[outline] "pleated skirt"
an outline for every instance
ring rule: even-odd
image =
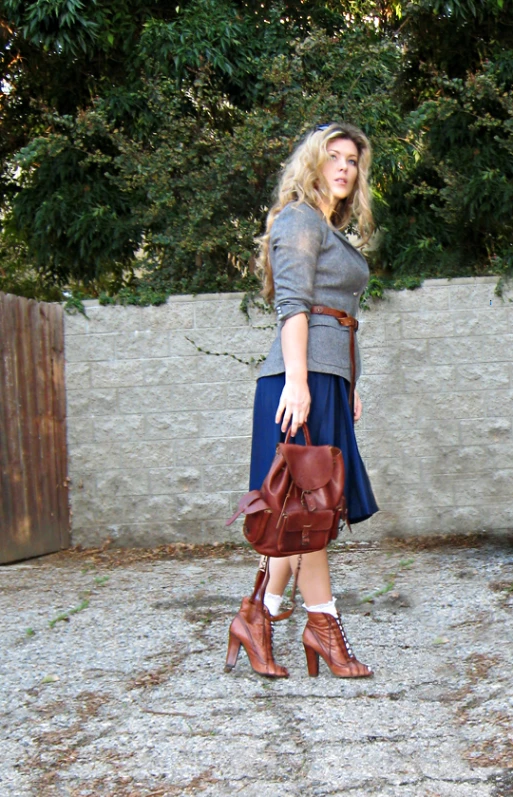
[[[313,445],[334,445],[342,450],[346,471],[345,490],[349,521],[353,524],[366,520],[379,510],[372,489],[369,478],[359,452],[355,435],[353,417],[349,402],[349,382],[340,376],[309,371],[308,380],[311,397],[311,406],[308,425]],[[286,375],[282,374],[261,377],[257,383],[254,405],[250,479],[250,490],[260,488],[273,460],[277,444],[284,441],[285,435],[274,421]],[[304,434],[299,430],[295,441],[304,444]]]

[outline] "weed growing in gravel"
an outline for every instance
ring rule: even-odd
[[[90,598],[93,593],[94,588],[79,592],[80,604],[67,611],[61,613],[51,620],[49,622],[49,626],[52,630],[58,622],[69,622],[71,616],[80,612],[89,607],[90,603]],[[107,575],[103,576],[94,576],[94,583],[95,587],[102,587],[109,581],[110,576]],[[90,570],[90,566],[86,565],[82,570],[83,574]]]
[[[395,588],[395,576],[391,576],[390,579],[385,586],[377,590],[373,593],[362,598],[361,603],[373,603],[374,599],[383,595],[391,591]]]
[[[73,608],[66,612],[60,614],[55,618],[49,622],[49,627],[53,629],[58,622],[63,621],[68,622],[71,616],[80,612],[87,608],[88,608],[90,602],[89,599],[85,599],[77,606]]]
[[[384,576],[387,580],[385,585],[372,593],[363,597],[360,602],[363,604],[366,603],[373,603],[375,599],[388,593],[395,589],[396,585],[397,573],[394,572]],[[414,558],[401,559],[398,564],[399,568],[403,571],[411,568],[415,562]]]

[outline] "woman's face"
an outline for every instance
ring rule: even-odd
[[[351,139],[345,138],[337,138],[329,141],[327,148],[328,159],[322,167],[322,173],[332,195],[338,200],[344,199],[350,195],[354,187],[358,173],[358,160],[359,156],[357,147]]]

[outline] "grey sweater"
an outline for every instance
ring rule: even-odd
[[[350,380],[349,329],[341,326],[334,317],[319,315],[310,316],[311,305],[322,305],[344,310],[352,316],[357,316],[360,297],[368,282],[369,270],[365,258],[342,234],[329,226],[321,212],[306,204],[289,203],[279,214],[271,227],[270,258],[275,288],[275,307],[278,319],[277,336],[259,373],[259,377],[285,372],[281,346],[281,329],[286,319],[299,313],[306,313],[309,319],[308,353],[307,362],[308,370],[339,375]],[[361,373],[359,350],[356,344],[356,379]]]

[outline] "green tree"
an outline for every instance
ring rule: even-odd
[[[363,127],[373,142],[375,157],[373,180],[376,213],[382,232],[372,256],[373,267],[385,277],[510,272],[512,233],[508,212],[511,189],[513,30],[509,0],[314,1],[192,0],[182,3],[103,0],[88,4],[80,0],[5,0],[1,13],[2,129],[0,140],[2,216],[5,228],[0,248],[0,283],[28,293],[76,283],[92,293],[142,284],[162,292],[230,289],[251,283],[255,236],[260,233],[278,170],[294,142],[314,123],[344,117]]]
[[[133,210],[145,232],[145,266],[149,283],[175,291],[227,290],[250,282],[255,238],[260,233],[280,166],[290,152],[292,141],[319,121],[348,116],[376,137],[377,172],[393,174],[406,147],[396,137],[401,118],[389,95],[398,61],[397,49],[364,27],[355,27],[336,46],[324,32],[315,31],[305,40],[297,42],[290,56],[276,55],[261,71],[266,94],[249,112],[236,107],[215,91],[208,78],[196,80],[189,90],[190,107],[184,108],[180,91],[170,78],[160,78],[147,84],[147,96],[153,95],[149,105],[154,115],[153,134],[137,142],[120,131],[114,136],[121,154],[117,162],[123,185],[146,200]],[[223,128],[218,124],[224,108]]]

